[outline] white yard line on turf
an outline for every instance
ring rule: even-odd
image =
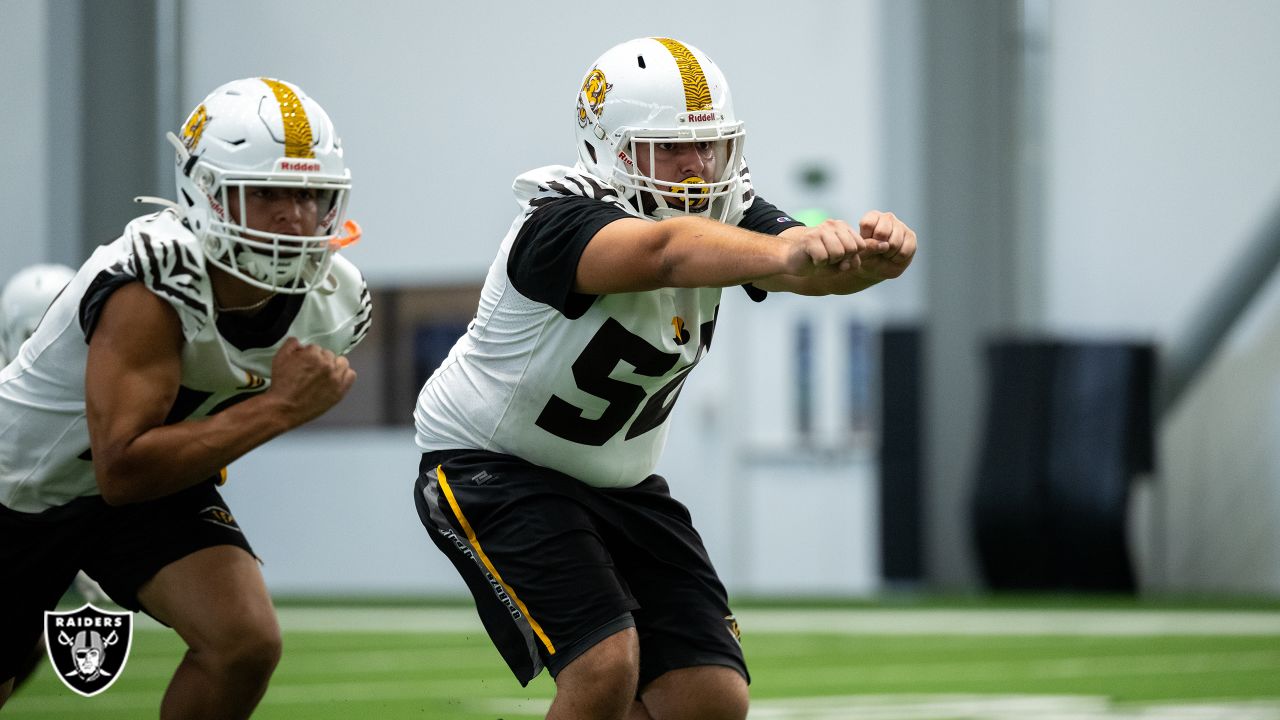
[[[981,635],[1004,636],[1035,635],[1108,636],[1192,636],[1203,635],[1280,636],[1280,612],[1272,611],[956,609],[802,609],[747,609],[736,614],[743,631],[753,633],[807,633],[861,635]],[[383,608],[337,607],[313,608],[284,607],[278,610],[282,628],[288,631],[366,632],[484,632],[474,611],[468,608]],[[153,621],[139,614],[138,629],[160,627]]]
[[[1255,702],[1196,702],[1114,705],[1105,698],[1092,696],[978,695],[889,695],[885,696],[843,696],[753,700],[748,720],[1028,720],[1205,720],[1280,720],[1280,701]],[[502,714],[540,715],[546,711],[548,702],[512,698],[468,703],[480,710]]]
[[[1256,702],[1196,702],[1137,704],[1112,704],[1106,698],[1089,696],[1060,696],[938,695],[896,696],[895,695],[797,698],[753,701],[749,720],[928,720],[961,718],[971,720],[1139,720],[1280,720],[1280,701]]]

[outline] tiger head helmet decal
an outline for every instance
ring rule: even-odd
[[[588,106],[593,115],[597,117],[602,113],[606,96],[613,86],[607,82],[604,72],[597,67],[592,69],[584,81],[578,98],[577,111],[579,127],[586,128],[589,121],[587,111]]]
[[[199,143],[209,119],[206,107],[202,102],[191,114],[182,128],[181,135],[181,141],[189,152],[193,152]]]

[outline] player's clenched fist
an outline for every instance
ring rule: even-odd
[[[843,221],[830,219],[816,226],[803,228],[786,236],[792,241],[788,249],[787,274],[806,276],[821,272],[859,270],[864,253],[885,249],[865,234],[860,234]]]
[[[290,336],[282,346],[273,360],[271,392],[281,401],[294,425],[300,425],[322,414],[343,398],[355,380],[356,374],[350,367],[347,359],[317,345],[305,345]]]
[[[902,274],[913,259],[917,245],[917,239],[914,231],[890,212],[869,211],[859,221],[859,234],[870,244],[876,247],[876,251],[862,255],[859,274],[870,279],[880,280],[896,278]]]

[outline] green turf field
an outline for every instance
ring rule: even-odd
[[[753,674],[751,717],[815,720],[1012,720],[1019,717],[1076,720],[1183,718],[1226,720],[1280,720],[1280,609],[1269,607],[1170,608],[1021,606],[1016,603],[978,606],[937,604],[921,607],[753,607],[740,611],[744,645]],[[554,686],[544,674],[525,690],[511,678],[467,607],[283,607],[280,614],[285,633],[285,655],[255,719],[522,720],[543,716]],[[5,718],[89,718],[104,720],[155,717],[162,691],[183,649],[174,633],[140,621],[129,661],[118,682],[98,697],[83,698],[62,687],[46,663],[1,713]]]

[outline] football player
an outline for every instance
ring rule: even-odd
[[[31,336],[49,306],[76,273],[72,268],[59,264],[36,264],[20,270],[4,286],[0,294],[0,367],[7,363],[9,358],[15,358],[23,342]],[[72,585],[83,599],[93,603],[100,603],[107,598],[98,584],[82,572],[78,572]],[[16,684],[20,684],[35,666],[35,662],[44,657],[43,643],[38,643],[27,668],[17,674]]]
[[[20,346],[33,333],[41,318],[53,300],[74,275],[74,270],[66,266],[57,264],[37,264],[22,269],[6,282],[0,294],[0,367],[16,356]]]
[[[95,251],[53,303],[17,358],[0,372],[0,558],[6,581],[0,607],[0,681],[6,684],[41,632],[43,610],[52,608],[78,570],[83,569],[121,606],[150,614],[176,631],[189,646],[161,702],[161,717],[247,718],[264,693],[281,651],[277,620],[253,551],[216,487],[222,468],[251,449],[324,413],[344,396],[356,377],[345,356],[369,330],[370,294],[358,270],[334,251],[358,237],[358,227],[345,217],[351,181],[338,137],[327,113],[297,86],[271,78],[248,78],[222,85],[204,99],[174,136],[177,203],[129,222],[119,238]]]
[[[721,69],[699,49],[669,38],[643,38],[610,48],[586,71],[574,110],[577,164],[536,169],[515,179],[514,190],[521,207],[489,271],[475,320],[422,389],[415,412],[417,446],[423,451],[415,496],[420,518],[433,540],[467,582],[488,633],[521,684],[546,667],[558,687],[548,718],[744,718],[749,678],[726,593],[685,508],[670,495],[666,480],[652,473],[668,431],[669,414],[690,371],[711,346],[722,288],[740,286],[757,302],[776,291],[813,295],[851,294],[904,273],[916,251],[916,234],[890,212],[867,212],[855,227],[835,219],[807,228],[756,194],[743,155],[744,132]]]

